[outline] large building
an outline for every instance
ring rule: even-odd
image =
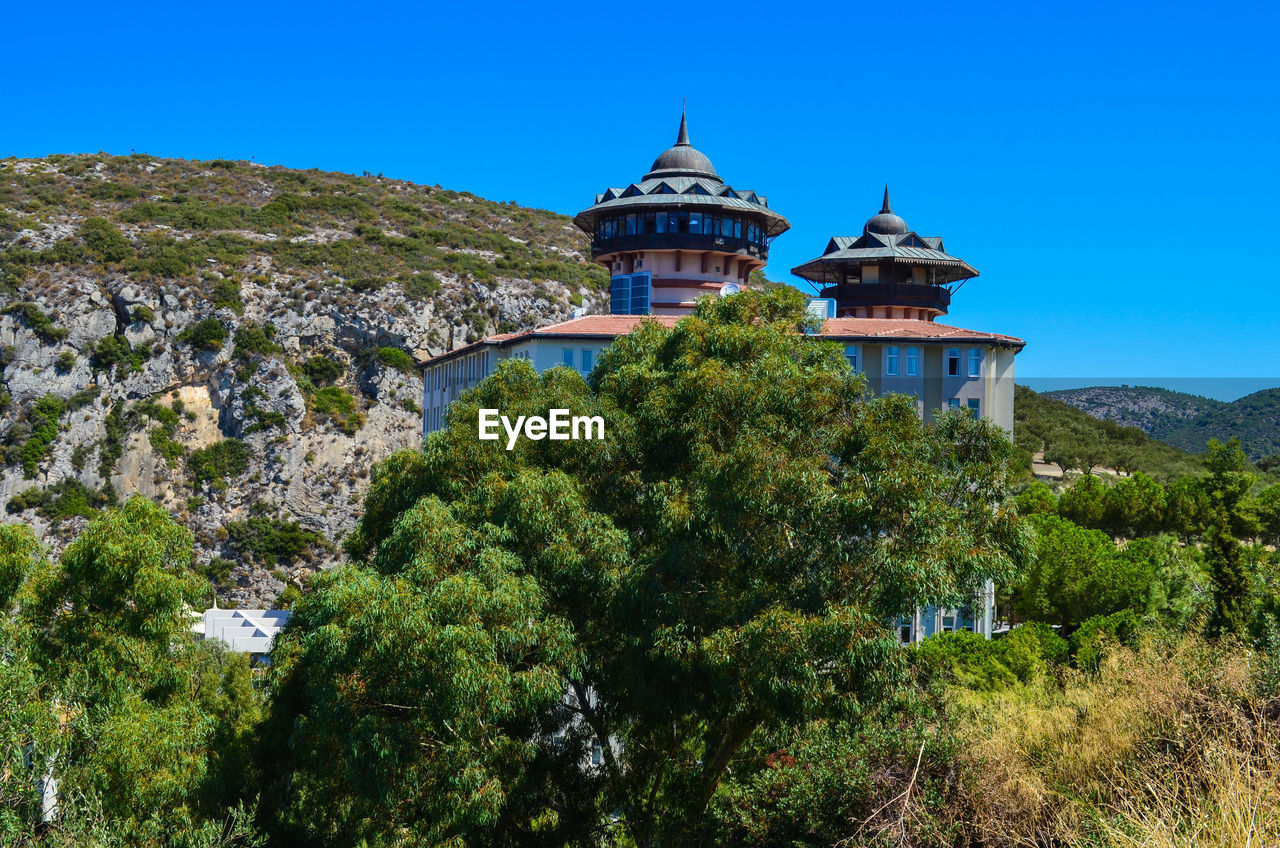
[[[603,348],[647,319],[670,325],[692,311],[699,296],[729,296],[749,286],[752,272],[765,266],[771,241],[790,228],[787,220],[770,208],[764,195],[731,188],[718,174],[707,156],[690,145],[686,118],[682,115],[676,144],[661,154],[639,182],[605,191],[574,220],[591,238],[591,258],[611,272],[610,314],[586,316],[525,332],[495,335],[433,358],[424,364],[423,436],[444,427],[448,405],[462,392],[483,380],[505,359],[527,359],[537,371],[561,365],[589,375]],[[939,411],[957,408],[988,419],[1013,433],[1014,359],[1025,343],[1014,336],[964,329],[936,321],[948,312],[956,285],[979,274],[972,266],[946,252],[941,238],[916,234],[891,208],[886,187],[881,210],[866,221],[859,236],[831,238],[822,255],[792,270],[819,289],[809,308],[824,320],[818,337],[840,343],[853,369],[863,375],[872,393],[913,395],[922,420],[930,422]],[[995,610],[991,585],[966,610],[923,609],[897,623],[904,643],[955,628],[991,635]]]

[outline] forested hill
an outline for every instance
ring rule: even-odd
[[[336,560],[333,546],[351,527],[374,461],[418,439],[421,384],[415,362],[485,335],[563,320],[578,306],[595,309],[608,277],[586,259],[588,241],[565,216],[398,180],[225,161],[194,161],[100,154],[0,160],[0,499],[11,520],[30,522],[55,549],[100,506],[138,491],[159,500],[196,534],[197,555],[228,600],[269,604],[288,584],[299,585],[308,568]]]
[[[1014,436],[1017,446],[1032,453],[1044,452],[1045,459],[1066,468],[1090,469],[1101,466],[1126,472],[1141,471],[1163,482],[1170,482],[1182,476],[1200,473],[1202,465],[1199,458],[1154,438],[1138,427],[1092,416],[1059,399],[1056,393],[1040,394],[1024,386],[1017,386],[1015,392],[1015,415]]]
[[[1095,387],[1049,392],[1046,396],[1081,410],[1095,417],[1138,428],[1158,439],[1185,451],[1201,454],[1210,438],[1225,442],[1232,437],[1239,438],[1248,457],[1255,462],[1280,454],[1280,389],[1270,389],[1258,392],[1232,402],[1224,402],[1159,388],[1127,387]]]

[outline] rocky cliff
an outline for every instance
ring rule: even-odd
[[[354,524],[373,463],[420,438],[418,361],[489,333],[526,328],[567,318],[576,307],[596,312],[608,278],[585,260],[587,242],[566,217],[402,181],[220,161],[203,162],[97,155],[0,160],[0,437],[3,441],[0,497],[10,521],[29,521],[56,550],[101,506],[140,492],[162,503],[195,533],[199,561],[226,603],[254,606],[290,599],[312,571],[339,561],[341,540]]]

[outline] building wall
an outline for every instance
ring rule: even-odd
[[[969,409],[969,400],[976,400],[979,412],[1012,435],[1015,351],[996,347],[922,342],[895,344],[858,342],[845,344],[858,350],[858,371],[865,376],[869,389],[876,395],[895,393],[915,396],[919,414],[926,423],[934,420],[936,412],[949,408],[953,398],[961,409]],[[443,427],[445,409],[458,395],[492,373],[499,361],[509,358],[527,358],[538,372],[563,364],[568,353],[574,369],[586,376],[608,345],[604,340],[558,339],[551,337],[537,337],[505,349],[485,344],[474,351],[438,365],[424,367],[423,436]],[[919,374],[907,374],[910,347],[919,350]],[[897,347],[898,374],[887,374],[888,351]],[[980,362],[977,375],[970,374],[970,350],[980,350]],[[959,374],[949,375],[948,360],[953,350],[959,354]]]
[[[587,376],[607,344],[604,340],[558,339],[552,337],[535,338],[504,349],[493,345],[483,345],[476,350],[437,365],[428,364],[423,371],[424,383],[422,436],[443,428],[445,423],[445,413],[450,403],[466,390],[472,388],[495,370],[499,362],[514,358],[528,360],[539,373],[557,365],[565,365],[566,351],[572,357],[574,369]]]

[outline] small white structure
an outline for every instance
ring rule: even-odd
[[[263,656],[270,654],[275,636],[288,620],[291,612],[287,610],[268,610],[222,609],[215,607],[205,611],[199,620],[192,625],[192,631],[205,639],[218,639],[228,645],[232,651]]]

